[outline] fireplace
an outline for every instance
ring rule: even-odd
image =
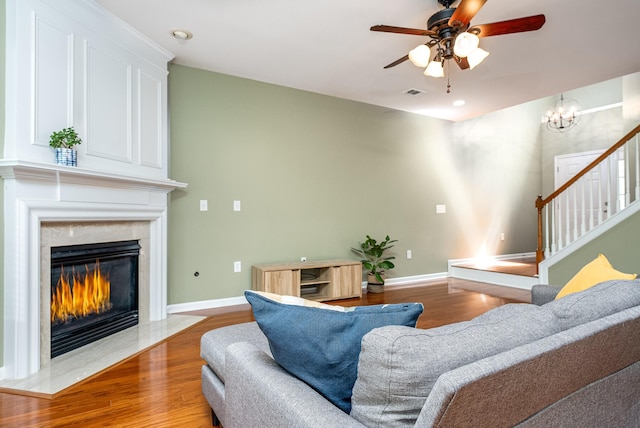
[[[51,247],[51,304],[50,308],[51,328],[51,358],[61,355],[74,349],[138,324],[139,315],[138,300],[138,260],[141,247],[137,239],[127,241],[109,242]]]
[[[5,220],[4,283],[12,286],[5,288],[3,311],[4,320],[3,351],[5,379],[24,379],[51,365],[51,247],[107,242],[135,240],[140,244],[138,290],[139,325],[152,325],[167,319],[167,193],[173,189],[187,185],[167,180],[133,177],[84,170],[17,162],[8,166],[0,161],[0,171],[4,184]],[[59,360],[76,352],[71,352],[54,359]]]

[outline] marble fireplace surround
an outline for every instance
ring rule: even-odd
[[[23,379],[38,372],[50,361],[50,247],[93,242],[139,239],[142,247],[140,257],[140,324],[167,319],[167,279],[166,266],[168,193],[177,188],[185,188],[186,184],[164,179],[147,179],[51,165],[0,161],[0,173],[4,181],[5,224],[4,321],[4,379]]]
[[[50,364],[51,342],[50,304],[51,300],[51,247],[83,244],[137,240],[141,248],[138,259],[139,273],[138,281],[139,319],[142,323],[151,321],[149,300],[150,286],[149,279],[150,265],[149,260],[150,248],[149,244],[150,236],[149,221],[115,221],[111,222],[42,222],[40,232],[41,263],[40,282],[40,362],[41,366]]]

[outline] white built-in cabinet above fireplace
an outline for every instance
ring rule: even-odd
[[[4,144],[4,158],[47,164],[55,162],[53,151],[49,146],[49,135],[65,127],[74,126],[83,141],[78,147],[78,166],[86,169],[153,178],[166,178],[168,173],[167,106],[167,64],[174,56],[158,47],[90,0],[7,0],[7,101],[6,138]]]
[[[98,229],[109,239],[119,233],[126,239],[139,239],[149,244],[141,249],[148,259],[142,274],[148,278],[148,290],[143,293],[145,321],[166,319],[167,291],[167,238],[168,192],[187,186],[168,177],[167,65],[173,55],[159,47],[91,0],[6,0],[5,134],[0,170],[4,187],[4,298],[2,339],[4,351],[0,378],[19,379],[37,372],[46,361],[41,360],[41,338],[46,332],[40,321],[48,315],[39,309],[50,305],[39,287],[48,280],[41,275],[47,254],[41,257],[43,225],[64,225],[62,232],[77,241],[79,231],[94,239]],[[54,151],[48,145],[51,132],[74,126],[83,141],[78,148],[78,168],[55,165]],[[142,225],[144,239],[121,232],[124,224]]]

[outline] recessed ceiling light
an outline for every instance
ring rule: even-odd
[[[175,29],[177,30],[172,30],[170,34],[175,38],[179,40],[188,40],[192,38],[193,34],[188,31],[179,29]]]
[[[453,106],[458,107],[465,105],[465,100],[457,100],[453,102]]]

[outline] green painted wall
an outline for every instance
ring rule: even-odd
[[[399,241],[395,249],[397,267],[389,273],[390,278],[445,272],[448,259],[476,256],[484,246],[500,254],[535,250],[535,196],[540,192],[539,114],[530,119],[512,119],[531,107],[519,106],[471,122],[459,124],[172,64],[169,77],[169,97],[171,133],[171,178],[189,183],[189,188],[171,193],[169,227],[169,304],[238,296],[251,285],[251,264],[313,259],[354,258],[349,249],[369,234],[379,239],[388,234]],[[199,200],[208,199],[209,211],[199,212]],[[447,205],[447,214],[435,214],[436,204]],[[242,261],[242,273],[233,273],[233,261]],[[242,211],[233,212],[233,200],[241,200]],[[499,242],[499,232],[507,232],[507,240]],[[411,248],[414,257],[407,261],[405,254]],[[482,128],[484,132],[476,138],[470,136]],[[505,217],[504,212],[520,213]]]

